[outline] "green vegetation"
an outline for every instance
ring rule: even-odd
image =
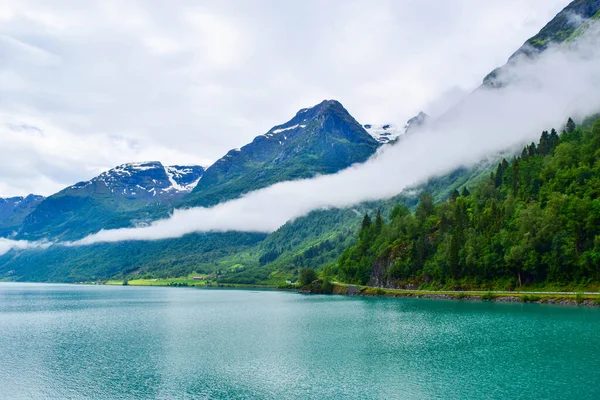
[[[302,287],[309,285],[314,281],[317,279],[317,275],[314,269],[310,268],[305,268],[300,271],[299,278],[299,282]]]
[[[600,282],[600,120],[577,129],[571,119],[560,136],[553,130],[542,134],[539,143],[526,146],[518,157],[502,161],[486,180],[465,192],[454,191],[447,201],[436,205],[431,194],[423,194],[414,213],[402,204],[393,209],[387,224],[379,212],[373,222],[368,214],[364,217],[356,244],[345,250],[337,263],[340,280],[351,283],[406,287],[425,285],[435,288],[450,287],[456,289],[492,287],[501,285],[502,289],[513,290],[524,285],[577,284],[584,286]]]
[[[481,294],[481,299],[485,301],[490,301],[494,299],[496,297],[495,294],[492,293],[488,291],[482,295]]]
[[[525,294],[521,296],[521,300],[524,302],[537,302],[541,300],[542,298],[541,296],[533,294]]]

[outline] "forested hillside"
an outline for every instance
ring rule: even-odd
[[[565,129],[560,135],[555,130],[543,132],[539,142],[528,145],[518,157],[502,161],[488,179],[471,188],[453,192],[449,200],[436,205],[430,193],[422,194],[414,214],[403,203],[395,207],[387,223],[380,214],[364,217],[356,244],[345,251],[339,260],[337,273],[342,281],[388,287],[413,287],[419,285],[466,287],[478,287],[491,282],[509,289],[528,284],[577,282],[583,284],[600,281],[600,120],[577,128],[570,118]]]

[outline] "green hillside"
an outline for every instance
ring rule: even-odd
[[[340,258],[338,268],[339,278],[348,282],[390,287],[413,287],[417,285],[464,287],[478,287],[493,282],[508,289],[527,284],[578,283],[583,285],[600,281],[600,119],[590,126],[576,128],[570,119],[566,129],[560,136],[554,130],[542,134],[539,143],[527,146],[518,157],[502,161],[490,177],[468,191],[454,192],[448,201],[435,205],[431,194],[423,194],[414,213],[403,205],[395,207],[387,224],[380,216],[372,219],[365,217],[355,245],[346,250]]]

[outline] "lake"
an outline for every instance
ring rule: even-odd
[[[506,304],[456,301],[320,296],[306,296],[288,292],[271,291],[59,285],[0,283],[0,399],[169,399],[173,398],[206,399],[533,399],[600,399],[600,309],[526,304]]]

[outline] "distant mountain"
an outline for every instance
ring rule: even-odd
[[[408,134],[413,133],[417,131],[427,125],[432,120],[430,116],[423,112],[419,112],[416,116],[408,120],[404,128],[405,133]]]
[[[570,41],[575,39],[579,36],[589,27],[591,22],[596,20],[600,20],[600,0],[575,0],[568,5],[534,36],[526,41],[508,60],[507,64],[494,70],[484,78],[483,86],[488,88],[501,87],[507,83],[502,81],[502,71],[509,65],[513,64],[523,57],[527,58],[531,58],[546,50],[552,44],[556,44]]]
[[[332,174],[355,163],[365,162],[376,151],[380,144],[358,123],[338,101],[326,100],[311,108],[302,109],[288,122],[274,127],[265,134],[258,136],[250,143],[239,149],[233,149],[207,169],[202,179],[185,201],[186,206],[211,206],[225,200],[233,199],[247,192],[266,187],[278,182],[314,177],[319,174]]]
[[[419,112],[419,114],[408,120],[403,127],[395,124],[385,124],[381,125],[367,124],[363,125],[366,131],[377,141],[382,144],[395,143],[398,138],[403,135],[409,133],[414,133],[431,121],[431,118],[423,112]]]
[[[362,125],[368,133],[377,141],[382,144],[386,144],[391,142],[398,138],[401,135],[405,133],[405,129],[395,124],[386,124],[380,125],[368,124]]]
[[[100,230],[130,225],[132,219],[139,219],[151,213],[152,209],[172,203],[192,191],[204,173],[204,168],[200,166],[164,166],[159,162],[127,163],[116,167],[90,180],[77,183],[41,201],[35,210],[25,218],[18,236],[22,238],[47,238],[76,237]],[[144,213],[134,213],[142,209]]]
[[[78,237],[83,232],[131,225],[134,220],[155,219],[157,215],[164,216],[173,205],[211,205],[276,182],[334,172],[353,163],[364,161],[385,142],[379,138],[405,132],[392,124],[384,130],[384,125],[361,127],[337,101],[326,101],[314,107],[301,110],[289,122],[275,127],[240,149],[233,150],[207,169],[195,189],[180,200],[181,192],[169,197],[168,184],[155,188],[149,184],[154,177],[141,184],[142,190],[132,182],[123,183],[122,179],[129,178],[128,173],[119,173],[120,178],[113,182],[79,184],[43,201],[27,221],[21,235],[30,238]],[[0,279],[21,280],[73,281],[142,276],[153,277],[174,277],[200,272],[223,272],[219,282],[262,283],[278,284],[297,275],[299,268],[309,266],[319,269],[325,265],[335,266],[338,255],[356,240],[355,233],[366,211],[372,216],[380,209],[386,218],[395,205],[401,203],[413,208],[416,201],[411,190],[411,198],[398,197],[342,209],[316,211],[288,223],[269,235],[233,232],[225,233],[193,234],[176,239],[147,242],[124,242],[72,248],[55,245],[46,250],[37,249],[8,252],[0,257]],[[532,38],[527,43],[541,51],[549,42],[560,40],[560,17],[569,22],[570,37],[574,37],[589,22],[577,23],[578,15],[597,17],[600,0],[575,1],[536,36],[545,43]],[[456,189],[473,188],[476,183],[488,178],[493,170],[487,162],[472,168],[460,169],[446,176],[432,179],[419,188],[431,192],[436,202],[444,200]],[[424,114],[408,121],[406,130],[412,131],[429,121]],[[197,178],[190,178],[188,183],[178,182],[188,190]],[[389,135],[374,134],[374,130],[395,132]],[[93,187],[98,191],[82,192]]]
[[[31,194],[25,197],[0,198],[0,237],[8,236],[18,232],[23,221],[39,204],[45,197]]]
[[[73,190],[85,194],[104,192],[109,189],[113,199],[127,201],[131,200],[162,201],[178,198],[192,191],[204,173],[204,168],[200,166],[164,166],[159,162],[147,162],[123,164],[103,173],[89,181],[80,182],[64,190]]]

